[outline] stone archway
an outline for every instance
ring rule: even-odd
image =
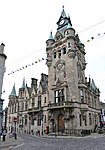
[[[64,115],[62,114],[61,113],[58,117],[58,131],[62,131],[61,132],[64,130],[65,126],[64,119]]]

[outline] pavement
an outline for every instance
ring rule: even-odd
[[[18,136],[17,135],[17,140],[13,137],[10,138],[8,134],[7,134],[4,142],[1,137],[0,142],[0,150],[11,150],[12,148],[22,144],[23,142],[23,140]]]
[[[3,142],[1,138],[0,145],[0,150],[12,150],[13,147],[17,147],[23,144],[24,144],[24,142],[19,136],[18,134],[17,139],[16,141],[14,138],[15,137],[9,138],[9,137],[8,133],[6,136],[6,140],[4,141]],[[81,137],[69,136],[64,136],[58,135],[60,136],[56,135],[58,136],[50,135],[44,135],[39,137],[48,138],[90,138],[88,137],[95,138],[99,138],[105,136],[105,134],[92,133],[89,135]],[[39,136],[32,135],[31,136],[37,137]]]

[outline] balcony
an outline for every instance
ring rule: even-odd
[[[36,112],[37,113],[43,110],[43,108],[41,107],[36,107],[28,109],[28,113],[31,113]]]
[[[65,102],[53,103],[49,104],[49,108],[47,109],[54,109],[67,108],[73,108],[74,107],[74,103],[70,101],[63,101]]]

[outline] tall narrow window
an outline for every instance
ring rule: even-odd
[[[46,103],[46,97],[44,97],[44,103]]]
[[[35,104],[34,99],[35,98],[32,98],[32,106],[33,108]]]
[[[56,52],[54,50],[54,58],[56,58]]]
[[[80,126],[82,126],[82,117],[80,113],[79,118],[80,122]]]
[[[61,50],[59,50],[58,52],[58,56],[60,59],[61,55]]]
[[[44,123],[46,123],[46,114],[44,117]]]
[[[25,110],[27,110],[28,104],[27,100],[25,103]]]
[[[61,50],[63,50],[63,54],[66,54],[66,47],[65,47]]]
[[[84,103],[84,97],[83,90],[81,88],[80,93],[81,102]]]
[[[38,108],[41,108],[41,96],[42,95],[38,96]]]

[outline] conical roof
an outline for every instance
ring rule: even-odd
[[[14,83],[12,90],[10,94],[10,96],[16,96],[15,84]]]
[[[53,36],[52,35],[52,31],[51,31],[48,39],[50,40],[54,40]]]
[[[20,88],[25,88],[26,87],[25,84],[25,78],[23,78],[23,79],[22,87]]]

